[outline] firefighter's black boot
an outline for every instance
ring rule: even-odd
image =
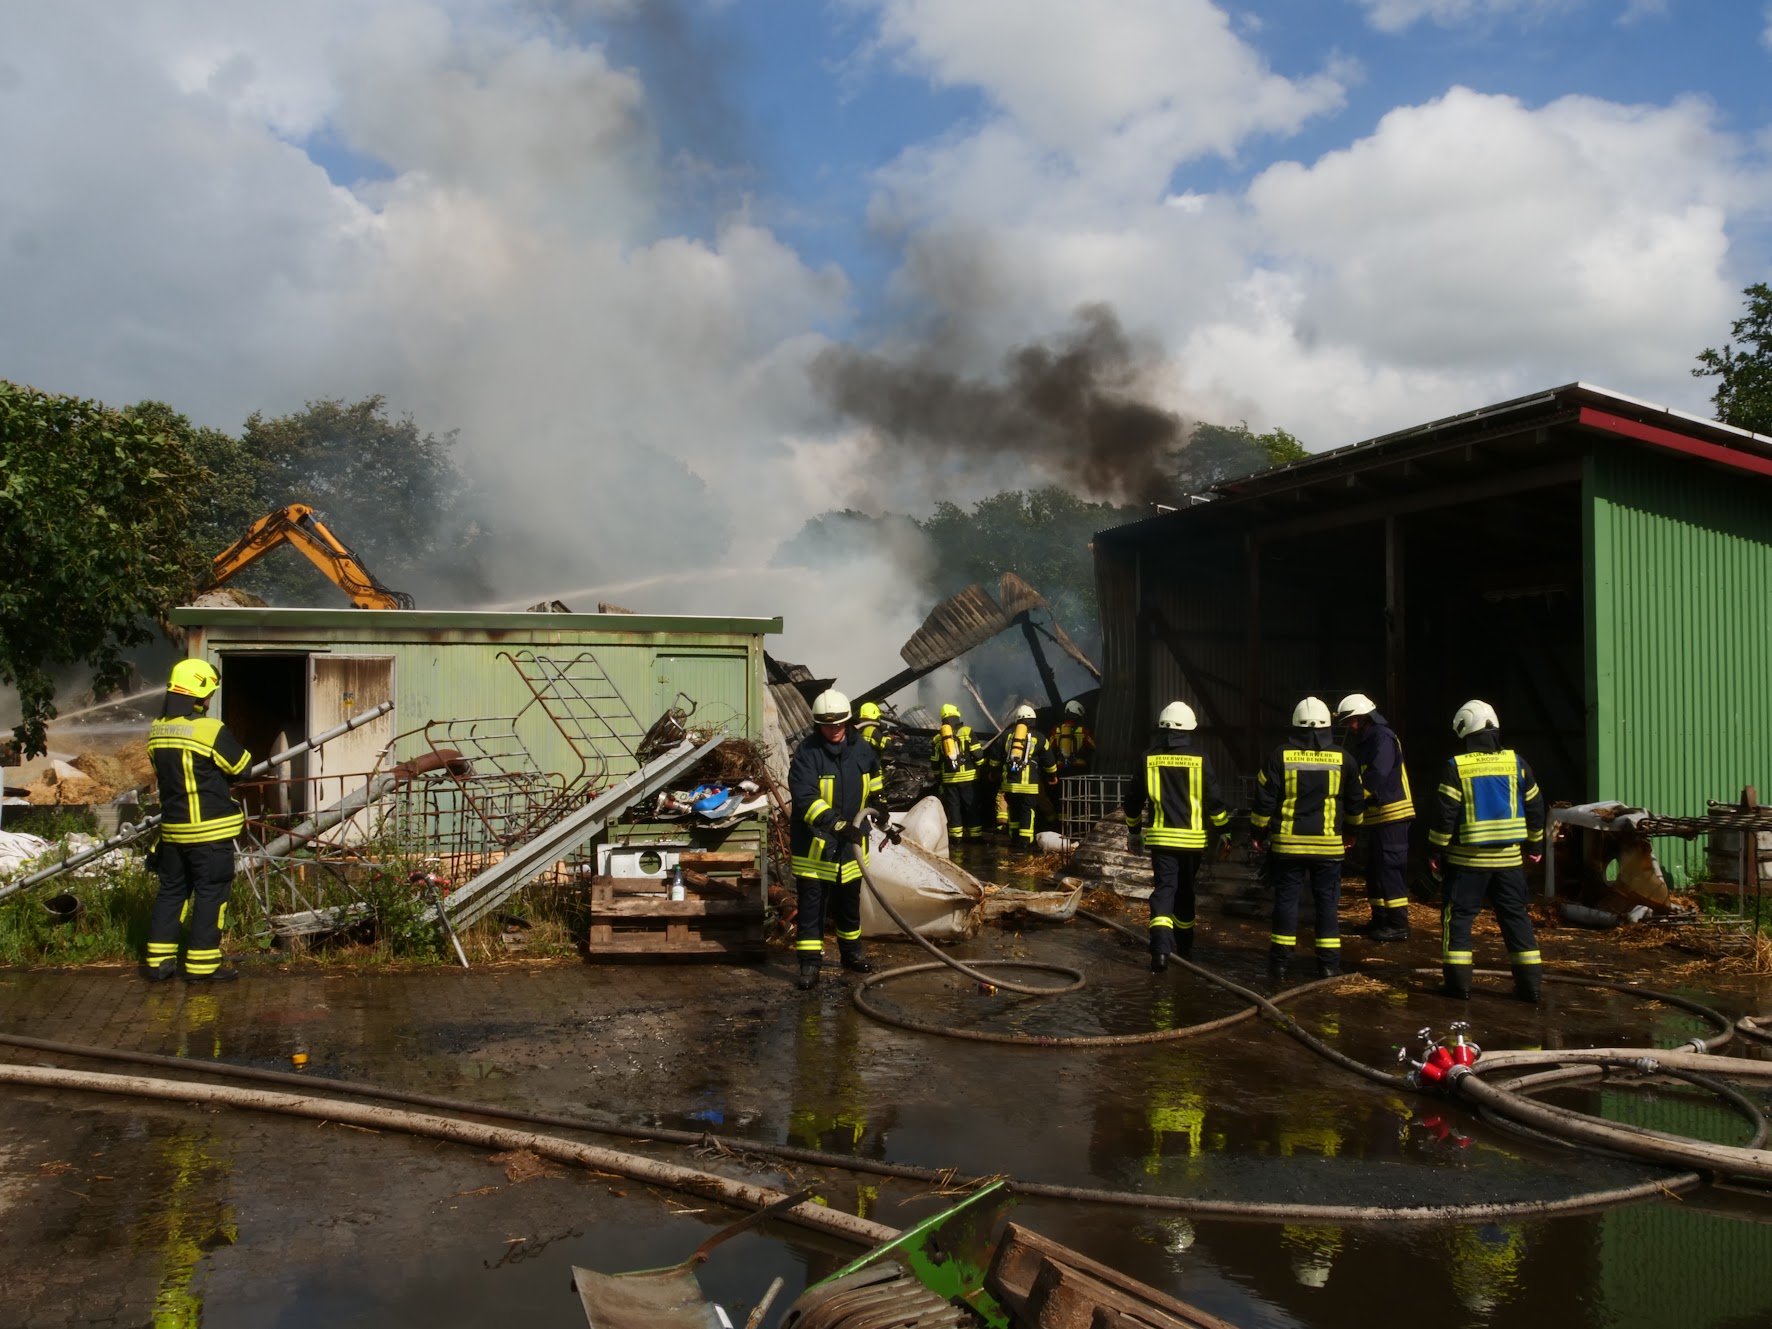
[[[1186,960],[1191,959],[1194,946],[1195,929],[1191,927],[1175,929],[1174,946],[1174,954],[1179,958]]]
[[[818,982],[822,961],[814,957],[814,959],[801,959],[796,984],[797,990],[806,991],[814,989]]]
[[[1343,973],[1339,949],[1325,949],[1318,952],[1316,956],[1317,977],[1322,978],[1339,976]]]
[[[1288,958],[1282,953],[1270,951],[1267,970],[1267,980],[1270,987],[1276,989],[1284,985],[1287,976],[1288,964]]]
[[[1540,966],[1522,966],[1514,969],[1514,995],[1517,999],[1534,1004],[1540,1002],[1542,977]]]
[[[1444,965],[1441,995],[1458,1000],[1468,1001],[1471,995],[1472,981],[1471,967],[1467,965]]]
[[[868,974],[874,972],[874,967],[864,956],[858,948],[857,950],[840,952],[840,962],[843,969],[855,973]]]
[[[168,981],[176,977],[177,972],[176,961],[168,960],[156,965],[149,965],[145,963],[140,968],[140,976],[146,981],[153,983]]]
[[[219,983],[235,981],[240,977],[239,970],[230,967],[222,966],[205,973],[184,972],[182,976],[187,983]]]

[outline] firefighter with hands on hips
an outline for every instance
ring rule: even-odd
[[[1084,722],[1085,709],[1079,700],[1073,699],[1065,704],[1065,718],[1053,731],[1050,742],[1059,758],[1059,776],[1089,774],[1096,744],[1092,733]]]
[[[948,703],[941,706],[940,723],[932,748],[931,761],[939,782],[940,798],[946,818],[949,846],[957,846],[965,837],[978,835],[983,820],[976,807],[984,789],[980,774],[981,745],[975,740],[971,726],[963,724],[961,713],[956,705]]]
[[[1350,748],[1358,764],[1365,797],[1362,825],[1367,837],[1367,891],[1372,917],[1365,931],[1368,940],[1380,943],[1404,941],[1409,938],[1407,871],[1410,831],[1414,808],[1399,738],[1374,702],[1363,694],[1351,694],[1340,701],[1335,717],[1345,725]]]
[[[1488,703],[1472,699],[1457,711],[1452,727],[1467,749],[1449,759],[1439,778],[1435,827],[1429,832],[1430,866],[1436,878],[1443,878],[1442,930],[1444,995],[1469,1000],[1472,981],[1471,927],[1486,899],[1491,903],[1508,949],[1516,996],[1531,1003],[1540,999],[1542,964],[1530,915],[1524,863],[1539,864],[1544,855],[1546,815],[1544,799],[1528,764],[1517,752],[1502,745],[1498,716]]]
[[[1023,703],[1011,715],[1008,728],[999,736],[995,759],[1001,769],[1001,788],[1006,800],[1008,823],[1012,846],[1023,851],[1032,851],[1040,800],[1057,779],[1058,757],[1045,738],[1034,728],[1035,712],[1031,705]]]
[[[1195,712],[1178,700],[1165,707],[1157,719],[1158,740],[1143,756],[1141,781],[1129,781],[1123,808],[1132,848],[1140,835],[1151,856],[1153,889],[1150,899],[1149,941],[1152,973],[1164,973],[1171,953],[1188,960],[1193,946],[1196,913],[1194,883],[1209,842],[1228,846],[1228,812],[1206,757],[1194,747]],[[1145,809],[1149,808],[1149,825],[1144,825]]]
[[[862,866],[869,853],[863,810],[871,806],[884,817],[880,755],[851,725],[851,708],[847,696],[833,689],[817,695],[811,708],[817,729],[799,744],[790,761],[788,780],[792,817],[791,850],[798,905],[796,952],[799,960],[798,989],[815,988],[822,962],[824,925],[827,911],[836,931],[841,967],[860,974],[873,971],[862,953],[860,903]]]
[[[1330,709],[1319,698],[1307,696],[1294,709],[1290,736],[1270,753],[1258,775],[1251,814],[1251,847],[1269,849],[1268,870],[1275,897],[1269,957],[1269,982],[1282,983],[1295,947],[1301,896],[1308,889],[1314,904],[1317,971],[1320,978],[1342,973],[1338,913],[1342,861],[1363,816],[1364,792],[1355,758],[1332,741]]]
[[[147,747],[158,785],[162,819],[153,863],[161,884],[150,914],[144,975],[151,982],[174,977],[183,925],[190,925],[181,974],[190,982],[223,982],[238,978],[238,971],[222,965],[221,941],[235,868],[234,839],[244,827],[243,809],[231,798],[231,786],[247,769],[251,756],[222,721],[207,716],[209,701],[221,683],[215,668],[203,659],[186,659],[173,666],[160,717],[151,724]]]

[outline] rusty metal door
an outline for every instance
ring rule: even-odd
[[[311,734],[325,731],[395,696],[394,657],[379,656],[315,654],[309,657],[309,693],[308,724]],[[362,785],[364,776],[384,763],[395,731],[393,710],[320,748],[309,757],[309,776],[313,783],[311,807],[325,807]]]

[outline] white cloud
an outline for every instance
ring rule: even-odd
[[[747,550],[793,530],[804,515],[751,501],[750,491],[789,459],[779,440],[809,415],[802,363],[819,342],[812,330],[844,314],[849,285],[836,269],[814,270],[766,230],[733,215],[706,241],[673,235],[660,223],[661,166],[637,76],[497,0],[394,0],[370,8],[337,1],[287,9],[207,1],[130,6],[127,18],[100,0],[7,8],[1,20],[0,118],[0,288],[8,292],[0,358],[6,376],[119,402],[155,396],[207,423],[235,429],[249,411],[286,412],[310,398],[382,392],[430,429],[461,428],[465,462],[505,498],[505,527],[546,534],[532,560],[508,573],[517,591],[554,576],[579,584],[665,563],[721,560],[742,518]],[[297,144],[318,131],[390,167],[392,179],[341,189]]]
[[[1057,152],[1083,165],[1130,153],[1176,162],[1207,154],[1229,155],[1250,135],[1292,132],[1310,118],[1342,104],[1342,84],[1333,71],[1297,81],[1271,73],[1257,51],[1234,33],[1226,13],[1208,0],[1100,0],[1085,6],[1066,0],[868,0],[878,9],[880,42],[912,69],[943,85],[981,88],[1040,152]]]
[[[1507,16],[1516,16],[1529,23],[1577,8],[1588,0],[1357,0],[1367,12],[1372,27],[1387,32],[1400,32],[1424,19],[1446,26]],[[1626,0],[1630,7],[1640,6],[1645,0]],[[1646,0],[1650,4],[1657,4],[1661,0]]]

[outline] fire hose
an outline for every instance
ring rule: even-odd
[[[760,1207],[781,1193],[643,1156],[586,1146],[574,1140],[487,1127],[462,1116],[521,1122],[640,1141],[681,1145],[733,1159],[768,1158],[952,1189],[977,1185],[996,1178],[966,1175],[958,1169],[899,1164],[712,1133],[621,1125],[315,1076],[0,1034],[0,1044],[49,1054],[165,1068],[185,1074],[295,1087],[303,1092],[288,1094],[136,1076],[99,1075],[53,1067],[0,1063],[0,1082],[244,1108],[406,1132],[486,1148],[527,1148],[540,1155],[743,1206]],[[1585,1212],[1698,1187],[1702,1176],[1691,1171],[1554,1199],[1471,1204],[1391,1206],[1221,1200],[1058,1185],[1007,1177],[1008,1189],[1023,1197],[1142,1209],[1207,1219],[1293,1223],[1478,1222]],[[891,1231],[828,1208],[805,1206],[790,1216],[812,1227],[866,1243],[885,1239],[864,1229]],[[450,1116],[391,1111],[348,1101],[354,1098],[371,1098],[440,1110]],[[811,1208],[838,1221],[821,1225]]]

